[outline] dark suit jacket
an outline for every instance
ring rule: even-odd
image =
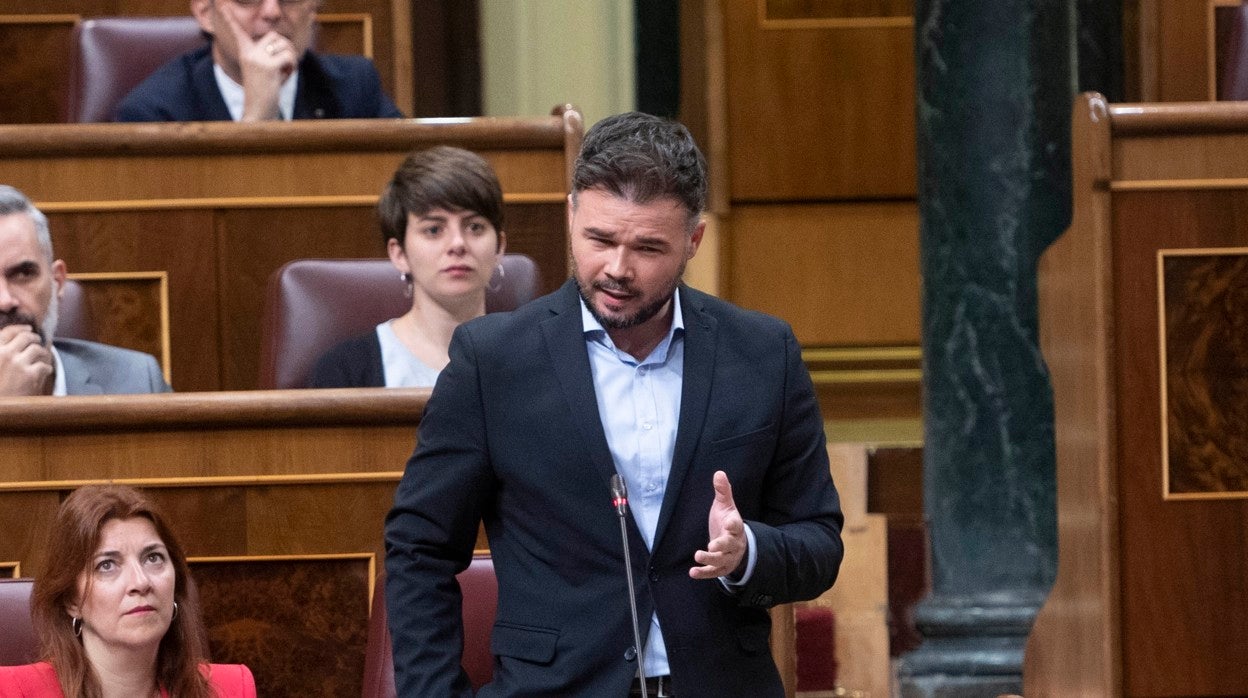
[[[58,678],[52,666],[44,661],[40,663],[0,668],[0,698],[60,698],[62,694]],[[255,698],[256,692],[253,675],[244,664],[206,664],[199,666],[220,698]],[[168,692],[161,690],[162,697],[167,696]]]
[[[136,394],[170,392],[171,388],[165,381],[160,368],[154,357],[144,353],[89,341],[70,339],[55,339],[54,344],[64,367],[68,395],[113,394]]]
[[[231,117],[215,79],[210,44],[183,55],[164,65],[141,83],[120,102],[115,113],[115,120],[124,122],[183,121],[230,121]],[[321,54],[308,51],[300,62],[293,119],[325,118],[401,118],[402,114],[382,89],[375,66],[365,57]]]
[[[615,470],[597,407],[574,281],[558,290],[511,313],[490,314],[459,326],[451,343],[451,364],[443,370],[420,425],[419,444],[405,472],[386,523],[387,594],[399,696],[471,695],[460,666],[459,592],[452,575],[468,565],[480,520],[487,530],[500,588],[491,646],[496,657],[494,681],[477,695],[624,696],[638,666],[625,655],[632,641],[620,536],[608,482]],[[783,322],[681,287],[685,325],[683,394],[675,452],[652,551],[647,550],[630,516],[628,522],[640,618],[658,613],[678,696],[783,696],[782,685],[769,652],[770,605],[815,597],[833,584],[843,554],[839,500],[830,478],[822,424],[812,384],[791,330]],[[730,595],[717,580],[691,580],[692,553],[706,545],[713,472],[722,469],[729,474],[738,508],[757,537],[757,565],[746,587]]]

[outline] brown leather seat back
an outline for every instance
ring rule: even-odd
[[[318,358],[337,343],[368,331],[382,321],[401,315],[411,307],[411,301],[404,296],[405,285],[393,265],[387,259],[303,259],[290,262],[278,269],[269,280],[262,324],[260,372],[257,385],[262,388],[297,388],[305,386],[309,375]],[[540,281],[536,263],[523,254],[505,254],[502,259],[504,274],[495,291],[487,289],[486,310],[492,312],[513,309],[538,295]]]
[[[177,56],[208,43],[195,19],[190,16],[171,17],[107,17],[83,20],[74,30],[70,68],[69,94],[67,95],[65,121],[70,123],[111,122],[116,104],[157,68]]]
[[[91,340],[96,339],[92,324],[89,310],[82,285],[72,279],[67,279],[58,306],[58,318],[56,336],[76,339]]]
[[[496,613],[497,599],[497,580],[494,573],[492,558],[488,555],[476,555],[466,570],[458,576],[463,598],[464,647],[462,664],[475,691],[490,681],[493,675],[493,655],[490,648],[491,635]],[[387,623],[383,574],[376,585],[370,617],[362,698],[395,698],[396,694],[391,638]]]
[[[38,645],[31,620],[30,607],[33,580],[28,578],[10,579],[0,579],[0,666],[11,666],[30,663],[38,660]]]

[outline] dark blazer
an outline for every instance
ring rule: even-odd
[[[55,670],[46,662],[16,666],[0,666],[0,698],[59,698],[63,696]],[[252,673],[244,664],[206,664],[199,666],[220,698],[255,698],[256,690]],[[167,692],[162,689],[161,696],[168,696]]]
[[[230,121],[231,117],[215,79],[210,44],[174,59],[160,68],[131,91],[118,105],[113,119],[123,122],[181,121]],[[402,118],[402,114],[382,89],[377,71],[369,60],[361,56],[318,54],[308,50],[300,62],[293,119],[325,118]]]
[[[72,395],[111,394],[136,394],[170,392],[171,388],[165,381],[160,368],[154,357],[144,353],[89,341],[72,339],[55,339],[53,343],[60,357],[65,370],[67,394]]]
[[[461,670],[459,592],[452,576],[469,563],[480,520],[485,523],[500,588],[491,648],[496,656],[494,680],[477,695],[625,696],[636,671],[619,530],[608,482],[615,470],[597,407],[575,283],[510,313],[490,314],[459,326],[451,343],[451,363],[441,374],[420,424],[418,448],[408,463],[385,527],[387,595],[399,695],[470,696],[469,682]],[[650,628],[644,620],[658,610],[677,696],[783,696],[783,688],[769,651],[769,606],[817,596],[833,584],[843,555],[839,501],[829,473],[822,422],[812,384],[791,330],[782,322],[684,287],[680,289],[685,322],[683,394],[675,451],[652,552],[647,549],[631,517],[627,520],[643,634]],[[722,469],[729,475],[738,508],[757,537],[757,565],[746,587],[730,595],[718,581],[690,579],[693,552],[706,545],[713,472]]]
[[[307,382],[307,387],[314,388],[385,387],[384,370],[380,342],[375,327],[367,333],[344,341],[336,345],[318,359]]]

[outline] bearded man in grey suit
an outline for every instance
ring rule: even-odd
[[[143,353],[83,340],[53,339],[57,322],[58,304],[66,278],[66,264],[54,256],[46,217],[19,190],[0,184],[0,396],[77,395],[170,392],[154,357]]]

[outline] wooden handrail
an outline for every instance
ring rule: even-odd
[[[57,398],[0,398],[0,436],[28,433],[47,435],[104,431],[163,431],[195,426],[211,429],[244,427],[260,429],[285,426],[417,425],[430,393],[428,388],[412,389],[352,388],[346,389],[203,392],[151,395],[73,396]]]

